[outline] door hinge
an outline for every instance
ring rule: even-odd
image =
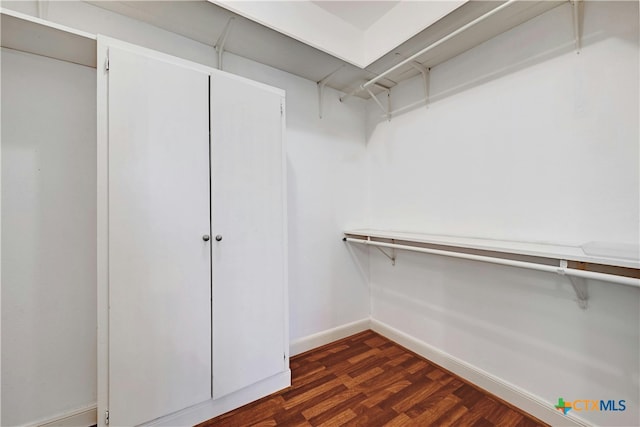
[[[280,111],[282,117],[284,112],[283,106],[282,102],[280,105]]]
[[[109,57],[107,56],[105,63],[105,70],[108,71],[109,71]]]
[[[106,410],[105,413],[105,424],[108,425],[109,425],[109,410]]]

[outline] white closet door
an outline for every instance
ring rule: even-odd
[[[212,234],[223,240],[212,239],[213,253],[213,398],[223,396],[288,369],[285,327],[286,254],[285,249],[282,126],[283,121],[281,111],[282,93],[234,77],[216,73],[211,78],[212,210]]]
[[[211,398],[211,242],[202,238],[210,233],[210,210],[208,74],[168,62],[111,47],[109,51],[110,67],[108,79],[109,157],[109,408],[111,425],[131,427]]]

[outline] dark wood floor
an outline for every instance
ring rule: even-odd
[[[540,426],[545,424],[501,400],[372,331],[361,333],[291,358],[292,387],[203,423],[198,427],[221,426],[370,426],[374,427],[383,426]]]

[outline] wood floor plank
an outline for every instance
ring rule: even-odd
[[[431,382],[412,383],[412,384],[385,401],[383,407],[387,407],[391,406],[392,409],[399,413],[404,413],[415,405],[441,388],[439,383],[431,381]]]
[[[366,399],[361,403],[365,406],[370,407],[379,406],[379,404],[387,399],[391,396],[405,388],[411,385],[410,381],[406,380],[398,380],[390,385],[383,388],[372,394]]]
[[[360,376],[361,374],[370,370],[373,368],[378,368],[382,370],[383,373],[387,371],[381,366],[386,359],[379,356],[376,356],[362,361],[355,365],[350,369],[349,369],[344,372],[354,378]]]
[[[496,402],[491,398],[485,395],[463,416],[456,421],[452,426],[461,427],[466,427],[471,426],[478,422],[488,414],[489,414],[496,410],[498,406]]]
[[[353,416],[349,417],[347,421],[353,418],[358,415],[354,411],[357,405],[357,403],[363,399],[363,394],[357,394],[348,399],[342,401],[335,405],[330,411],[326,411],[318,415],[308,419],[312,425],[321,425],[333,419],[336,413],[340,414],[348,410]]]
[[[441,380],[434,383],[442,385],[441,387],[417,403],[407,411],[410,416],[414,417],[413,413],[420,414],[432,410],[433,406],[438,403],[443,399],[447,399],[456,403],[457,405],[460,401],[460,398],[453,394],[462,384],[462,382],[456,379],[452,379],[444,384]],[[440,416],[439,414],[436,418]]]
[[[374,336],[374,337],[366,339],[364,342],[369,346],[373,348],[375,348],[379,347],[388,342],[388,341],[383,338],[379,336]]]
[[[521,420],[522,416],[518,413],[514,411],[507,407],[502,406],[497,409],[491,413],[486,415],[485,418],[492,423],[496,425],[516,425]]]
[[[257,425],[268,421],[275,414],[281,411],[282,405],[284,401],[281,396],[276,396],[265,401],[264,399],[247,406],[248,410],[244,412],[241,421],[244,425]],[[219,421],[215,426],[226,427],[231,427],[236,426],[240,419],[229,414],[219,417]]]
[[[338,378],[337,378],[329,382],[321,385],[317,387],[284,402],[283,407],[286,410],[298,406],[298,405],[322,400],[348,389],[342,384]]]
[[[336,375],[330,372],[326,372],[326,373],[313,381],[301,385],[297,387],[292,387],[282,393],[283,398],[288,402],[293,400],[297,397],[303,395],[303,400],[312,396],[323,392],[322,390],[335,385],[340,384],[340,380],[336,376]]]
[[[478,401],[484,397],[484,395],[481,391],[476,388],[469,385],[465,384],[453,393],[461,399],[463,404],[468,408],[472,408]]]
[[[349,364],[355,364],[368,358],[373,357],[374,357],[380,354],[380,350],[376,348],[374,348],[366,351],[362,353],[357,354],[348,359]]]
[[[324,349],[315,353],[310,354],[305,360],[312,361],[317,361],[321,359],[349,348],[349,345],[345,343],[339,346]]]
[[[396,417],[396,413],[389,411],[385,411],[378,407],[374,406],[363,411],[355,418],[346,423],[344,427],[354,427],[377,426],[382,426],[386,424]]]
[[[465,415],[468,410],[464,405],[458,404],[445,413],[439,418],[434,421],[433,425],[441,427],[448,427],[452,425],[460,418]]]
[[[380,375],[385,371],[379,367],[374,367],[354,377],[350,375],[346,374],[339,377],[343,382],[346,386],[350,388],[355,387],[363,382],[370,380]]]
[[[328,427],[341,426],[350,420],[357,416],[351,409],[348,409],[335,416],[319,425],[319,427]]]
[[[503,426],[537,427],[545,424],[459,377],[372,331],[366,331],[291,358],[292,387],[202,423],[197,427],[294,426],[314,427],[353,426],[371,427],[388,426],[488,427]]]
[[[330,410],[335,410],[335,407],[347,400],[351,399],[355,396],[360,397],[360,393],[357,390],[347,389],[335,395],[328,399],[326,399],[311,407],[302,411],[303,416],[308,420],[318,416]]]
[[[301,364],[296,362],[296,366],[291,365],[290,368],[296,371],[297,374],[295,380],[299,381],[303,379],[320,371],[326,370],[326,366],[317,362],[308,361],[308,362]]]
[[[451,395],[447,395],[445,396],[436,398],[428,401],[421,413],[412,419],[418,424],[423,425],[435,425],[436,421],[459,403],[459,399]]]
[[[400,414],[395,417],[389,422],[384,425],[384,427],[405,427],[410,424],[411,424],[411,418],[410,418],[405,414]]]

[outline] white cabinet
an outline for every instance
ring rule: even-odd
[[[98,38],[98,207],[99,413],[109,410],[110,425],[139,425],[188,408],[210,407],[207,418],[289,385],[288,349],[285,198],[283,149],[284,95],[282,91],[189,62],[105,38]]]

